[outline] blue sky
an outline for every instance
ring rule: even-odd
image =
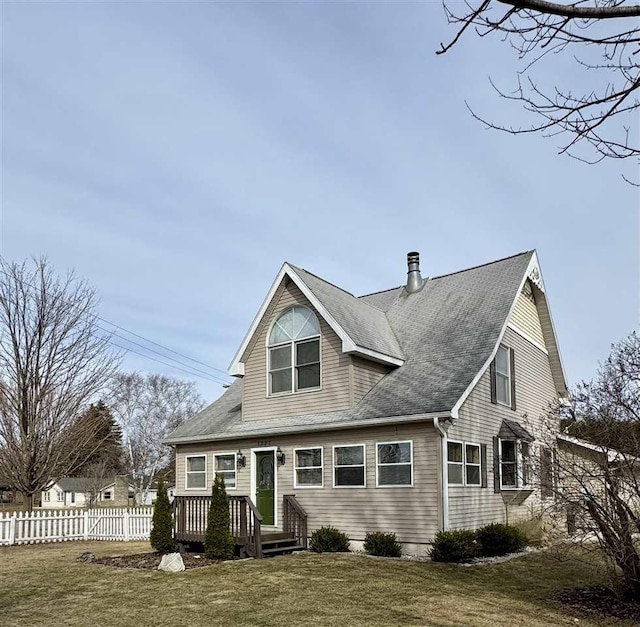
[[[420,250],[424,275],[435,276],[534,248],[538,250],[569,382],[591,377],[611,346],[638,326],[638,193],[620,175],[635,178],[634,163],[611,162],[592,167],[558,154],[558,141],[537,136],[511,136],[487,130],[469,115],[464,101],[497,121],[525,123],[524,112],[494,95],[487,78],[513,86],[516,59],[506,45],[471,37],[442,58],[434,51],[454,34],[439,3],[4,3],[2,7],[2,256],[12,259],[46,255],[60,272],[73,267],[98,290],[102,317],[219,369],[227,367],[283,261],[292,261],[358,295],[398,285],[405,280],[407,250]],[[559,57],[539,71],[541,83],[551,85],[578,80],[569,61]],[[163,365],[129,354],[124,367],[188,377]],[[221,385],[199,379],[200,391],[210,401],[221,393]]]

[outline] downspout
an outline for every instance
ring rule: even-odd
[[[434,417],[433,420],[434,427],[441,437],[441,500],[442,522],[442,530],[447,531],[449,526],[448,513],[448,489],[447,466],[447,435],[446,433],[440,424],[438,417]]]

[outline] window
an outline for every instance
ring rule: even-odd
[[[75,492],[71,492],[71,498],[70,502],[73,504],[74,504],[76,499],[75,498]]]
[[[406,441],[402,442],[377,443],[377,487],[390,487],[413,486],[412,467],[413,463],[412,454],[412,441]]]
[[[112,500],[112,494],[110,490],[106,490],[103,494],[103,500]]]
[[[483,486],[482,471],[482,457],[480,445],[453,441],[448,441],[448,484],[453,485]]]
[[[481,465],[480,446],[473,444],[465,444],[465,477],[466,485],[479,486],[481,485]]]
[[[186,489],[204,489],[206,486],[206,459],[205,455],[193,455],[191,456],[186,456]]]
[[[333,446],[334,487],[365,487],[365,444],[360,445]]]
[[[461,442],[447,441],[448,459],[448,483],[451,485],[464,485],[463,476],[463,445]]]
[[[500,439],[500,487],[503,489],[516,489],[525,487],[529,485],[530,464],[529,443],[518,440],[506,440]]]
[[[214,476],[221,476],[223,479],[227,490],[236,488],[236,453],[231,453],[229,454],[218,454],[214,455]]]
[[[511,406],[511,366],[510,349],[500,345],[495,360],[495,375],[496,397],[497,402],[504,405]]]
[[[320,388],[320,329],[317,317],[310,309],[303,307],[293,307],[288,309],[275,321],[269,336],[268,360],[269,374],[269,394],[280,394]]]
[[[57,491],[57,501],[60,502],[64,502],[64,492],[62,491]]]
[[[50,493],[51,492],[48,491],[44,492],[43,499],[45,502],[49,502],[50,500]]]
[[[323,450],[321,446],[316,448],[294,449],[294,484],[295,488],[323,487]]]

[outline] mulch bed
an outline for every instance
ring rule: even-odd
[[[157,569],[162,557],[162,553],[145,553],[130,555],[110,557],[96,558],[90,561],[96,564],[100,564],[118,568],[141,569]],[[207,559],[202,554],[184,553],[182,556],[186,570],[212,565],[220,562],[220,560]]]
[[[629,620],[640,623],[640,603],[632,601],[625,601],[618,598],[613,590],[605,586],[591,586],[582,588],[566,589],[556,594],[560,602],[585,615],[592,615],[597,614],[603,616]]]

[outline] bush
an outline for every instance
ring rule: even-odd
[[[227,495],[223,477],[219,475],[215,477],[212,489],[212,497],[207,520],[207,524],[204,547],[205,549],[205,556],[209,559],[230,559],[234,553],[234,542],[230,530],[230,524],[229,501]]]
[[[152,547],[157,551],[165,553],[173,552],[176,546],[173,534],[173,524],[171,506],[168,496],[167,490],[163,479],[158,479],[158,490],[152,518],[152,527],[150,535],[150,542]]]
[[[430,553],[431,560],[438,562],[450,562],[457,563],[466,562],[478,556],[478,544],[476,540],[476,532],[469,530],[454,530],[450,531],[441,531],[436,534]]]
[[[493,523],[480,528],[476,533],[481,555],[487,557],[504,555],[520,551],[526,547],[528,543],[527,537],[521,530],[514,526],[497,523]]]
[[[315,552],[321,553],[326,552],[349,552],[349,540],[348,536],[337,529],[328,525],[327,527],[322,527],[312,532],[310,543],[310,549]]]
[[[402,553],[402,548],[396,537],[395,533],[374,532],[366,534],[364,542],[364,548],[367,553],[377,556],[394,557],[400,557]]]

